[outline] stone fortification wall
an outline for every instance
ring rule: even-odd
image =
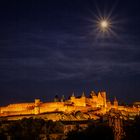
[[[69,106],[66,102],[51,102],[43,103],[39,100],[41,99],[35,99],[35,102],[31,103],[25,103],[11,104],[7,106],[3,107],[0,108],[0,113],[3,114],[15,115],[30,114],[38,114],[48,112],[52,112],[59,111],[66,112],[81,111],[86,111],[89,106],[92,107],[97,107],[101,105],[103,105],[103,99],[102,94],[99,96],[93,96],[93,98],[86,98],[84,95],[79,98],[77,98],[74,96],[71,97],[70,100],[66,100],[70,102]]]
[[[119,106],[118,103],[118,102],[115,98],[114,104],[110,104],[112,103],[108,101],[107,103],[106,98],[106,93],[104,92],[99,92],[98,95],[94,94],[89,98],[86,98],[84,94],[79,98],[77,98],[73,95],[71,96],[69,100],[67,100],[64,102],[51,102],[43,103],[39,100],[41,99],[35,99],[35,102],[29,103],[25,103],[11,104],[7,106],[1,107],[0,108],[0,116],[4,116],[21,115],[36,114],[51,112],[55,112],[62,111],[60,112],[70,113],[78,111],[85,112],[89,111],[90,110],[97,110],[96,113],[99,114],[104,114],[112,108],[119,110],[125,113],[137,114],[140,112],[140,108],[134,107]]]
[[[73,98],[70,100],[74,105],[75,106],[84,106],[85,108],[86,104],[86,98],[84,97],[80,97],[82,98]]]
[[[47,103],[42,103],[40,106],[40,113],[48,112],[61,111],[65,111],[65,107],[66,108],[64,104],[64,102],[49,102]]]
[[[24,111],[7,111],[2,113],[1,116],[8,116],[21,115],[27,115],[34,114],[34,110],[26,110]]]
[[[140,111],[139,108],[133,107],[128,107],[122,106],[118,106],[118,110],[123,110],[129,112],[135,112],[135,113]]]
[[[68,112],[81,111],[85,112],[90,109],[91,109],[91,107],[79,106],[71,105],[73,106],[66,105],[65,102],[54,102],[50,103],[44,103],[40,105],[40,113],[49,112],[53,112],[57,111]]]
[[[34,103],[20,103],[18,104],[11,104],[7,106],[3,107],[0,108],[0,113],[9,112],[23,111],[30,110],[34,109]]]

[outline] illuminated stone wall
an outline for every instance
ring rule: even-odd
[[[106,92],[99,92],[96,96],[96,94],[92,92],[91,97],[87,98],[86,96],[85,98],[84,92],[81,97],[77,98],[74,95],[74,93],[70,98],[70,99],[63,102],[48,102],[44,103],[39,100],[41,99],[35,99],[35,101],[31,103],[25,103],[11,104],[7,106],[3,107],[0,107],[0,116],[6,116],[17,115],[36,114],[51,112],[55,112],[59,111],[68,113],[73,112],[80,111],[85,112],[91,110],[96,110],[96,108],[101,109],[95,112],[99,114],[99,113],[104,114],[112,108],[120,110],[124,113],[126,114],[129,113],[138,114],[140,110],[140,108],[136,107],[132,107],[120,106],[119,107],[117,99],[115,99],[112,105],[111,102],[106,100]]]
[[[33,110],[34,108],[34,103],[21,103],[17,104],[11,104],[9,105],[4,107],[0,107],[0,113],[9,112],[13,112],[17,111],[21,112],[19,111]]]

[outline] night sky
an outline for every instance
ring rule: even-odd
[[[35,98],[39,98],[43,101],[51,101],[56,94],[60,97],[64,94],[66,98],[74,92],[79,97],[84,90],[88,97],[90,90],[98,91],[105,90],[112,100],[115,95],[119,101],[130,103],[136,101],[140,101],[140,0],[79,0],[34,0],[30,1],[22,0],[13,1],[15,0],[3,1],[5,2],[0,1],[0,105],[5,105],[10,103],[23,102],[29,102],[34,101]],[[108,35],[100,36],[95,30],[95,23],[99,15],[105,16],[110,14],[113,25],[112,32]]]

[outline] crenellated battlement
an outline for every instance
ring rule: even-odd
[[[54,102],[46,102],[44,103],[39,100],[41,99],[35,99],[35,101],[30,103],[25,103],[9,104],[8,106],[0,107],[0,116],[5,116],[18,115],[33,114],[37,115],[38,114],[50,112],[55,112],[59,111],[64,112],[72,112],[81,111],[85,112],[89,110],[101,109],[97,112],[103,114],[104,114],[112,108],[127,111],[133,113],[131,112],[135,112],[136,113],[140,111],[140,109],[135,107],[136,108],[132,107],[130,108],[123,106],[119,106],[116,97],[112,105],[110,101],[107,101],[106,96],[106,92],[104,91],[100,92],[99,91],[97,95],[94,91],[91,91],[90,96],[91,97],[86,97],[84,91],[80,97],[75,97],[74,92],[72,95],[69,100],[65,100],[63,95],[63,100],[55,97]]]

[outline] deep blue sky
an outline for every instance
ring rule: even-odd
[[[76,95],[81,95],[81,91],[85,91],[87,96],[91,90],[97,91],[106,90],[110,98],[115,96],[122,102],[131,102],[140,100],[140,15],[139,0],[91,0],[43,0],[13,1],[9,0],[9,1],[0,2],[0,105],[3,105],[16,102],[32,101],[36,98],[40,98],[44,101],[51,101],[56,94],[60,96],[64,94],[67,98],[74,91]],[[99,15],[98,8],[102,14],[106,13],[107,15],[112,9],[112,13],[111,17],[115,22],[113,31],[117,34],[117,37],[112,35],[104,38],[96,37],[94,22],[96,20],[95,15]]]

